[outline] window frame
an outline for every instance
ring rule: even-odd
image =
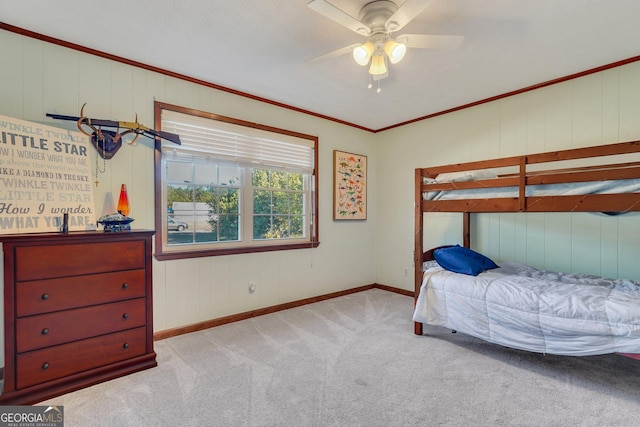
[[[154,165],[155,231],[155,257],[159,260],[168,260],[250,253],[286,250],[315,248],[319,245],[318,206],[319,179],[318,174],[318,137],[297,132],[233,118],[216,114],[157,101],[154,101],[154,119],[155,129],[162,130],[162,111],[166,110],[205,118],[275,133],[296,137],[313,141],[313,166],[310,191],[311,203],[309,218],[311,222],[311,233],[310,240],[306,242],[287,243],[283,240],[278,240],[273,243],[265,242],[255,245],[238,245],[216,248],[196,248],[186,245],[183,250],[164,251],[165,230],[163,226],[167,208],[163,206],[163,187],[167,183],[163,181],[162,166],[162,142],[158,136],[155,140]],[[250,183],[243,183],[244,189],[252,189]]]

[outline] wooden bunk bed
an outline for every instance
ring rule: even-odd
[[[463,246],[470,247],[470,213],[528,212],[591,212],[620,213],[640,211],[640,141],[628,142],[479,161],[415,169],[415,248],[414,254],[415,276],[415,297],[417,303],[424,276],[423,262],[433,259],[433,249],[425,251],[424,245],[425,213],[434,212],[462,212]],[[414,322],[414,334],[423,335],[423,322]]]

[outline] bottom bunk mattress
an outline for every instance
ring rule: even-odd
[[[588,275],[558,273],[540,270],[517,263],[502,263],[499,268],[487,271],[474,276],[450,272],[436,265],[426,269],[413,317],[414,321],[453,329],[503,346],[540,353],[581,356],[614,353],[640,353],[640,282],[625,280],[612,280]]]

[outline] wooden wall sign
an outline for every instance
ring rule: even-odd
[[[81,133],[21,120],[0,115],[0,234],[9,234],[60,231],[64,214],[68,213],[68,230],[73,231],[96,229],[94,199],[88,138]]]

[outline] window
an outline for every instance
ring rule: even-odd
[[[165,259],[315,247],[318,243],[317,210],[317,137],[260,125],[204,112],[155,102],[156,129],[179,134],[182,144],[178,145],[166,140],[157,141],[156,172],[156,258]]]

